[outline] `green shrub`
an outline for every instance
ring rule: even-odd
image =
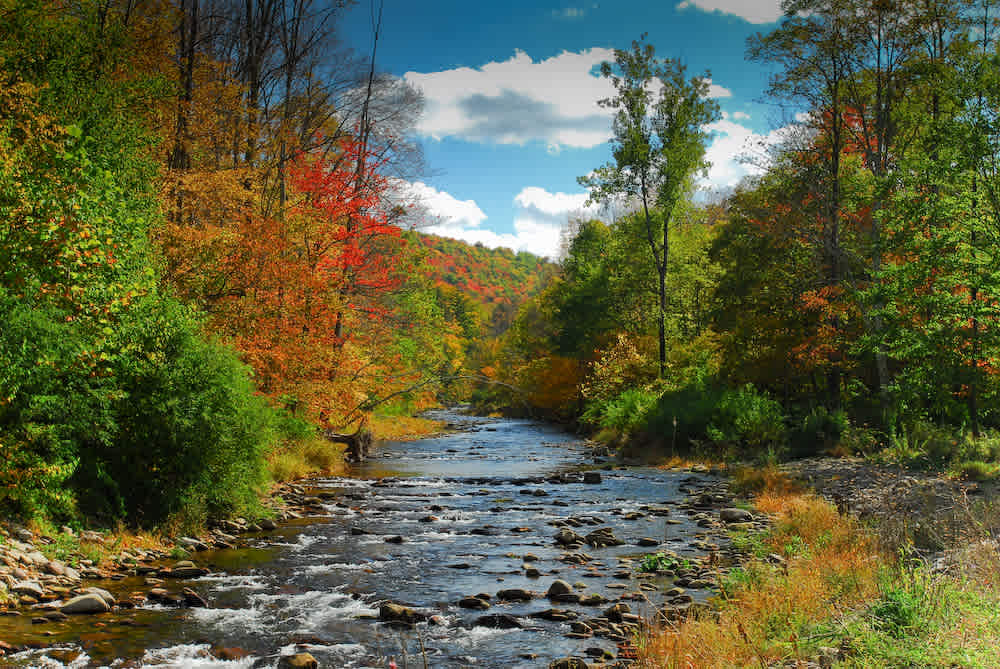
[[[605,430],[610,430],[622,435],[631,435],[645,425],[648,419],[648,412],[656,403],[658,395],[653,391],[646,389],[627,389],[609,400],[593,400],[581,419]]]
[[[848,431],[849,421],[846,413],[841,410],[830,410],[825,407],[816,407],[802,418],[789,435],[790,454],[794,457],[804,457],[832,451],[838,446],[844,434]]]
[[[84,509],[145,524],[159,522],[183,509],[198,518],[252,510],[265,477],[263,456],[265,448],[275,439],[275,413],[253,390],[248,371],[233,352],[202,337],[198,323],[191,311],[174,301],[150,295],[123,316],[116,333],[117,354],[109,360],[108,380],[115,385],[111,406],[114,430],[79,443],[79,464],[72,481]]]
[[[661,443],[684,449],[707,441],[715,446],[734,447],[757,452],[785,444],[786,432],[780,404],[749,384],[737,389],[721,389],[702,382],[696,382],[679,389],[663,394],[649,411],[645,431],[651,438]]]
[[[786,431],[780,404],[748,384],[736,390],[728,390],[723,393],[718,402],[707,430],[707,436],[713,441],[723,443],[733,443],[754,450],[761,450],[771,445],[783,443]]]

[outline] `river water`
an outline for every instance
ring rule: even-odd
[[[567,638],[568,624],[527,617],[552,606],[543,596],[521,603],[494,603],[488,611],[472,611],[455,606],[461,597],[517,587],[543,593],[555,578],[586,585],[580,592],[601,594],[612,600],[642,590],[650,602],[630,601],[633,611],[651,613],[669,580],[628,578],[623,572],[636,570],[628,561],[656,549],[637,547],[636,540],[647,536],[685,557],[703,553],[690,545],[701,530],[684,512],[668,512],[690,489],[712,482],[708,476],[646,468],[611,469],[609,464],[594,462],[585,444],[557,427],[527,420],[475,418],[442,411],[435,417],[458,424],[458,431],[414,442],[385,444],[349,478],[320,479],[309,484],[325,496],[324,514],[283,524],[275,531],[252,536],[245,548],[197,553],[193,558],[211,574],[186,582],[210,603],[205,609],[167,609],[155,605],[36,627],[28,616],[0,619],[0,640],[58,646],[5,659],[19,666],[80,666],[275,667],[280,655],[305,649],[325,668],[385,668],[393,658],[399,667],[478,667],[545,667],[553,658],[582,654],[586,648],[616,649],[611,640]],[[598,527],[610,527],[627,545],[584,549],[594,560],[584,566],[558,561],[565,552],[553,542],[557,523],[571,517],[593,517],[601,524],[576,528],[582,535]],[[379,603],[388,599],[437,615],[436,622],[405,631],[377,620]],[[499,630],[474,625],[481,614],[513,613],[526,628]],[[145,589],[139,577],[98,584],[120,594]],[[573,473],[600,467],[601,483],[582,483]],[[523,555],[534,554],[541,577],[525,576]],[[556,604],[592,617],[603,608]],[[230,660],[219,659],[221,647],[230,649]],[[385,541],[393,536],[403,536],[403,544]]]

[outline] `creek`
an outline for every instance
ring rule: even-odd
[[[721,541],[676,506],[719,480],[712,475],[638,467],[623,468],[593,457],[588,445],[558,427],[528,420],[481,418],[443,411],[433,417],[450,422],[455,431],[413,442],[384,444],[348,478],[316,479],[305,484],[323,499],[323,514],[280,523],[277,530],[245,536],[240,548],[200,552],[192,558],[211,573],[179,584],[193,588],[209,602],[209,608],[175,609],[152,604],[95,616],[77,616],[42,626],[31,624],[31,615],[0,618],[0,640],[47,647],[3,658],[14,666],[84,666],[275,667],[280,655],[305,650],[327,668],[386,668],[392,658],[400,668],[517,667],[545,667],[552,660],[599,647],[615,653],[615,640],[568,638],[569,623],[530,617],[554,606],[596,617],[609,605],[553,604],[543,596],[556,578],[575,584],[582,595],[596,593],[613,602],[626,597],[634,614],[651,615],[673,582],[666,576],[640,574],[637,568],[642,555],[665,548],[693,561],[705,554],[705,540]],[[581,534],[607,526],[625,545],[574,549],[593,558],[582,565],[562,561],[568,552],[553,541],[559,525],[568,523]],[[409,629],[377,620],[381,601],[399,602],[436,617]],[[501,589],[525,589],[538,594],[528,602],[492,602],[487,612],[459,608],[458,600],[479,593],[494,595]],[[92,583],[123,597],[145,588],[141,575]],[[523,629],[497,629],[475,625],[480,616],[499,613],[515,615]],[[640,538],[655,539],[659,548],[639,548]],[[579,474],[596,470],[588,484]],[[527,565],[540,573],[529,577]]]

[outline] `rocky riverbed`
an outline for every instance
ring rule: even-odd
[[[741,558],[729,546],[727,528],[758,530],[768,521],[733,505],[724,479],[712,472],[625,468],[593,456],[587,445],[556,429],[526,421],[467,419],[468,423],[457,433],[404,445],[389,445],[350,479],[326,479],[287,487],[280,493],[288,506],[274,525],[228,521],[203,537],[180,537],[176,543],[191,554],[182,560],[159,551],[121,551],[110,564],[68,566],[44,558],[36,548],[52,539],[10,531],[0,550],[0,576],[17,598],[0,619],[5,662],[17,666],[295,666],[386,667],[391,659],[436,667],[542,667],[625,666],[630,663],[632,630],[657,615],[675,619],[704,604],[729,566]]]
[[[46,558],[39,549],[66,538],[34,535],[16,526],[0,531],[0,587],[9,595],[0,620],[0,651],[9,666],[388,667],[390,662],[436,667],[622,667],[631,664],[633,632],[648,621],[680,618],[707,604],[729,569],[744,558],[729,544],[730,531],[759,532],[769,521],[733,500],[725,477],[706,467],[672,471],[619,465],[557,428],[531,422],[453,417],[464,422],[455,433],[406,444],[389,444],[350,478],[323,479],[287,486],[278,492],[285,505],[274,522],[226,521],[202,537],[178,537],[175,550],[112,551],[113,559],[99,566],[77,559],[72,565]],[[882,513],[905,513],[917,521],[970,498],[989,495],[978,487],[853,460],[816,459],[785,465],[786,471],[814,486],[847,511],[878,519]],[[94,544],[108,540],[100,534],[79,537]]]

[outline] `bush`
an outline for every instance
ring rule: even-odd
[[[729,446],[757,451],[783,445],[786,435],[780,404],[750,385],[734,390],[716,388],[698,383],[661,395],[655,407],[650,409],[646,427],[646,433],[661,443],[668,443],[678,448],[689,448],[707,440],[717,446]]]
[[[648,418],[648,413],[655,404],[658,396],[654,391],[646,389],[628,389],[609,400],[596,400],[592,401],[583,415],[582,420],[623,436],[632,435],[645,425]]]
[[[756,451],[785,441],[786,432],[780,404],[764,393],[757,391],[752,385],[748,384],[740,389],[725,391],[717,404],[707,431],[708,438],[716,442],[737,444]]]
[[[824,407],[816,407],[811,412],[804,416],[796,427],[790,431],[789,437],[790,453],[793,457],[804,457],[832,451],[838,446],[843,435],[848,431],[849,421],[846,413],[841,410],[829,410]]]
[[[141,300],[121,319],[106,379],[115,386],[110,407],[115,425],[112,431],[80,440],[79,465],[72,480],[84,509],[145,524],[155,523],[183,510],[195,519],[255,510],[257,494],[265,480],[264,449],[276,439],[276,412],[254,393],[248,370],[231,351],[202,337],[198,323],[191,311],[174,301],[151,296]]]

